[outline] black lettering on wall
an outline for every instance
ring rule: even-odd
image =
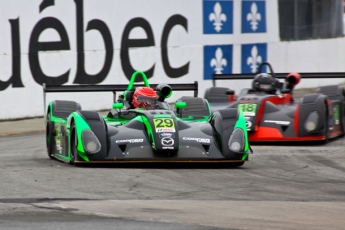
[[[132,74],[136,71],[132,66],[130,61],[129,54],[129,48],[136,47],[147,47],[155,45],[153,33],[152,29],[149,23],[146,19],[142,18],[134,18],[129,21],[126,25],[123,32],[121,43],[121,53],[120,53],[122,69],[127,79],[130,79]],[[130,39],[129,37],[130,31],[136,27],[141,27],[146,32],[147,38],[143,39]],[[148,70],[144,71],[148,78],[152,77],[154,72],[155,64]],[[135,82],[142,81],[142,78],[136,78]]]
[[[41,12],[46,8],[50,6],[53,6],[55,4],[55,0],[43,0],[40,5],[39,8],[40,12]]]
[[[20,44],[19,23],[19,18],[16,19],[10,20],[9,21],[11,25],[11,32],[12,52],[12,76],[6,81],[5,82],[0,80],[0,91],[1,91],[5,90],[11,83],[13,88],[17,88],[24,87],[24,86],[21,79],[21,74],[20,69],[21,65],[20,52],[21,52],[20,48]]]
[[[162,35],[161,44],[161,51],[162,61],[165,73],[171,78],[177,78],[187,74],[189,69],[189,62],[182,66],[178,68],[173,68],[170,64],[168,56],[168,49],[167,45],[169,34],[173,27],[177,25],[181,25],[188,33],[188,28],[187,19],[181,15],[172,15],[167,21],[164,27]]]
[[[83,5],[83,0],[75,0],[76,6],[76,21],[77,21],[76,25],[77,35],[77,70],[76,77],[73,83],[84,84],[96,84],[102,82],[107,76],[110,70],[112,64],[114,48],[112,39],[110,31],[106,24],[102,21],[97,19],[93,20],[88,23],[86,31],[93,30],[98,30],[103,38],[106,53],[105,58],[104,64],[101,70],[97,74],[91,75],[87,74],[85,70],[84,38]]]
[[[31,72],[34,79],[38,84],[42,85],[44,83],[51,85],[59,85],[63,84],[67,82],[70,70],[67,71],[61,75],[52,77],[45,75],[42,70],[39,61],[39,51],[44,51],[69,50],[70,48],[68,36],[66,31],[62,23],[57,18],[48,17],[40,20],[35,26],[32,32],[30,37],[29,48],[29,63]],[[60,36],[60,41],[43,42],[39,42],[39,36],[44,30],[49,28],[56,30]]]

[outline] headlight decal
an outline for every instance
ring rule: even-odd
[[[235,125],[234,130],[238,128],[242,130],[244,135],[244,151],[246,154],[249,148],[248,138],[248,134],[246,126],[246,120],[244,115],[242,111],[239,110],[239,114],[238,119]]]
[[[304,124],[304,127],[307,132],[311,132],[315,130],[316,130],[316,129],[318,125],[319,115],[317,111],[314,111],[310,113],[307,118]]]
[[[235,128],[233,132],[229,139],[228,145],[230,150],[233,152],[239,153],[243,153],[244,151],[245,143],[245,139],[244,132],[242,129],[238,128]]]
[[[96,135],[90,130],[87,130],[87,129],[82,132],[82,143],[85,150],[89,153],[93,154],[99,152],[101,149],[101,144]]]

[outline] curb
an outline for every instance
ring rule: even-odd
[[[33,130],[31,131],[26,131],[14,132],[10,132],[0,133],[0,137],[3,137],[15,135],[27,134],[36,133],[41,133],[46,131],[44,130]]]

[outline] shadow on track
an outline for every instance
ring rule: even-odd
[[[220,162],[215,163],[209,162],[211,163],[199,163],[195,162],[189,163],[156,162],[144,163],[139,163],[135,162],[137,163],[102,163],[94,164],[90,163],[84,164],[79,164],[75,165],[76,167],[89,168],[123,168],[144,169],[142,168],[149,169],[226,169],[241,170],[246,169],[240,166],[239,166],[235,163],[218,163]]]

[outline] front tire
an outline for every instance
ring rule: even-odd
[[[69,163],[72,165],[75,165],[76,156],[77,152],[77,142],[76,129],[74,121],[71,125],[71,129],[70,144],[70,158],[71,158]]]
[[[329,121],[328,106],[326,102],[325,108],[326,106],[325,117],[324,132],[325,138],[323,142],[325,145],[329,140],[329,134],[328,136],[329,128]]]
[[[54,124],[50,119],[50,113],[48,112],[46,120],[46,140],[47,152],[48,156],[50,159],[54,159],[53,155],[54,137]]]

